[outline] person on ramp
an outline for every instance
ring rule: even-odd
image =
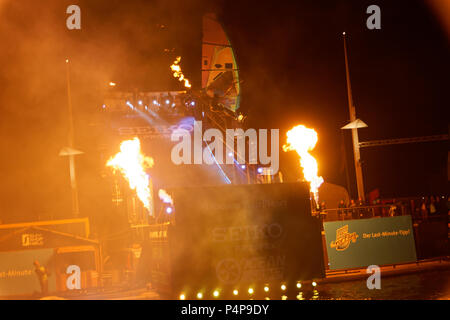
[[[47,269],[43,266],[40,265],[39,261],[35,260],[34,262],[35,270],[37,276],[40,284],[41,290],[42,295],[44,296],[48,294],[48,274],[49,276]]]

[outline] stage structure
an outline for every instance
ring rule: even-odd
[[[305,183],[274,183],[249,185],[174,189],[169,191],[174,197],[175,208],[170,218],[164,223],[150,226],[147,231],[149,242],[146,247],[151,254],[149,269],[152,274],[152,284],[162,294],[168,294],[171,298],[190,299],[236,298],[242,299],[255,296],[278,294],[292,295],[303,284],[324,277],[324,267],[320,220],[311,215],[309,186]]]
[[[142,249],[143,243],[147,238],[147,226],[164,223],[171,219],[167,215],[169,205],[158,198],[158,191],[197,187],[252,184],[264,184],[282,182],[281,174],[272,175],[264,166],[249,163],[249,139],[245,139],[246,157],[238,161],[236,146],[238,145],[236,136],[233,148],[226,141],[222,141],[224,156],[233,159],[232,164],[222,164],[216,161],[211,165],[193,165],[185,164],[175,165],[171,160],[171,152],[176,142],[171,141],[171,134],[179,128],[193,133],[194,121],[202,121],[202,133],[209,128],[218,129],[225,138],[227,129],[246,129],[246,117],[240,111],[240,84],[239,71],[234,50],[222,26],[213,14],[208,14],[203,17],[201,71],[201,87],[197,87],[188,80],[192,75],[184,74],[183,57],[175,56],[173,64],[167,68],[180,82],[180,90],[156,91],[119,91],[120,85],[109,86],[105,92],[103,102],[99,107],[101,118],[99,125],[102,136],[100,144],[101,161],[106,164],[110,157],[117,153],[119,145],[124,141],[139,138],[142,153],[154,159],[154,166],[146,171],[150,177],[150,186],[152,190],[150,197],[150,209],[145,208],[120,174],[113,174],[111,170],[105,166],[103,175],[111,187],[112,215],[124,223],[121,230],[116,232],[128,233],[127,239],[123,236],[121,250],[127,250],[124,246]],[[208,144],[202,140],[202,150],[208,150]],[[119,250],[119,242],[107,246]],[[138,272],[135,265],[132,272]],[[211,151],[211,155],[214,160],[215,156]]]

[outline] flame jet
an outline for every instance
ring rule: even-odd
[[[153,159],[142,154],[140,146],[140,141],[136,136],[134,139],[123,141],[120,146],[120,152],[108,160],[106,166],[112,167],[114,173],[119,170],[128,182],[131,189],[136,191],[138,197],[146,209],[150,211],[150,200],[151,198],[149,181],[150,177],[145,171],[145,169],[151,168],[154,163]]]
[[[303,125],[297,125],[287,132],[287,143],[282,147],[285,152],[295,150],[300,158],[300,164],[303,169],[304,178],[310,183],[310,191],[313,193],[317,206],[318,202],[318,190],[320,186],[324,181],[322,177],[318,175],[318,165],[316,159],[308,152],[313,150],[318,140],[317,132],[314,129],[308,128]]]
[[[181,58],[179,55],[170,67],[173,72],[173,75],[176,79],[177,77],[179,81],[184,81],[184,85],[186,88],[190,88],[191,86],[191,85],[188,79],[184,77],[181,68],[179,64],[181,60]]]

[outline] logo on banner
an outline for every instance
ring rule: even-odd
[[[241,276],[241,268],[239,264],[235,259],[229,258],[230,259],[225,259],[220,261],[217,265],[216,268],[216,272],[218,279],[222,282],[226,284],[233,284],[237,282],[240,278]]]
[[[36,246],[42,246],[44,243],[44,238],[42,234],[38,233],[32,233],[28,234],[22,234],[22,245],[23,247]]]
[[[358,237],[359,236],[355,233],[357,232],[349,233],[348,230],[348,225],[346,225],[336,230],[336,239],[335,241],[331,241],[330,246],[330,248],[336,248],[337,251],[342,251],[346,250],[349,246],[351,242],[355,243]]]

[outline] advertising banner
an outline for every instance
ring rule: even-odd
[[[325,222],[324,226],[326,242],[326,248],[331,270],[362,267],[366,267],[370,265],[380,265],[411,262],[416,261],[416,253],[411,216],[399,216],[393,217],[341,221],[329,222]]]
[[[320,229],[320,221],[311,215],[308,184],[299,183],[284,183],[280,184],[234,185],[174,190],[175,216],[176,223],[170,241],[173,261],[172,268],[174,282],[191,288],[195,286],[204,287],[236,287],[254,284],[269,283],[295,285],[297,281],[324,277],[323,250]]]
[[[34,261],[38,261],[43,266],[47,268],[50,272],[48,279],[49,292],[55,291],[56,286],[55,281],[55,277],[52,266],[53,249],[42,249],[38,250],[33,250],[10,252],[0,252],[0,296],[9,296],[27,294],[40,293],[41,290],[38,278],[35,272]]]

